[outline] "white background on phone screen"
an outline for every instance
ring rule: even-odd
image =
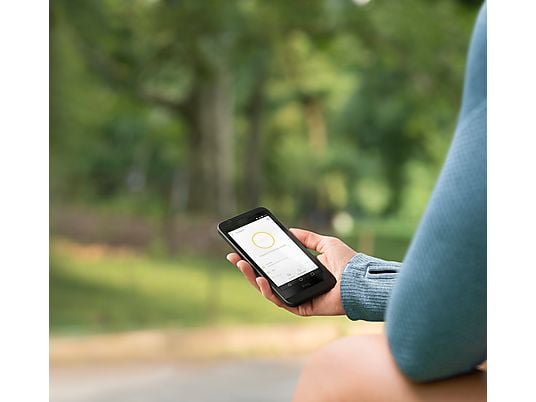
[[[318,266],[308,257],[304,253],[268,215],[228,233],[248,255],[255,261],[277,286],[280,286],[318,268]]]

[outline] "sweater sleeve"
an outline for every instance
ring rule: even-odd
[[[445,163],[431,198],[400,269],[400,263],[386,261],[360,254],[351,259],[345,268],[341,281],[341,296],[343,305],[349,318],[376,321],[385,319],[388,342],[395,361],[403,373],[415,381],[427,381],[446,378],[471,371],[486,358],[486,302],[487,232],[486,135],[487,131],[486,50],[486,3],[480,11],[474,31],[468,57],[462,105],[456,131]]]
[[[348,317],[353,320],[379,321],[383,321],[388,300],[393,286],[398,275],[401,264],[398,262],[384,260],[359,253],[348,262],[342,275],[341,286],[341,295],[343,306]]]
[[[487,104],[486,99],[486,5],[481,9],[473,35],[468,61],[463,105],[456,131],[446,161],[425,212],[403,262],[403,268],[392,291],[386,314],[386,331],[391,352],[401,371],[415,381],[427,381],[441,379],[469,372],[486,359],[486,298],[487,236],[486,131]]]

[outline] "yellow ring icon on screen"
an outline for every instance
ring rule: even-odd
[[[255,246],[259,248],[266,249],[271,248],[275,243],[275,239],[273,235],[267,232],[255,232],[252,236],[251,240]]]

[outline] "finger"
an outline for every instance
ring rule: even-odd
[[[236,253],[229,253],[226,257],[226,259],[234,265],[236,265],[241,259],[241,257]]]
[[[258,290],[260,290],[258,285],[256,281],[256,276],[254,271],[250,264],[243,260],[239,260],[236,265],[249,282]]]
[[[268,281],[264,277],[260,277],[256,278],[257,285],[258,285],[260,290],[264,297],[270,300],[280,307],[282,307],[282,303],[277,297],[273,297],[275,296],[272,291]]]
[[[326,266],[329,265],[327,259],[326,254],[320,254],[315,257],[322,263],[322,264]]]
[[[264,297],[266,298],[275,304],[279,307],[286,307],[278,297],[272,291],[268,281],[264,278],[259,276],[256,280],[260,290]]]
[[[310,231],[294,228],[289,229],[299,241],[306,247],[321,253],[325,252],[326,244],[326,236],[320,235],[316,233]]]
[[[297,314],[297,309],[286,305],[274,294],[266,278],[258,277],[256,280],[260,290],[264,297],[272,302],[279,307],[283,308],[292,313]]]

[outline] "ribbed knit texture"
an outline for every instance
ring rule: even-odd
[[[372,261],[381,264],[378,260],[361,255],[350,261],[342,275],[341,292],[344,308],[351,319],[381,319],[383,310],[387,305],[386,318],[387,335],[392,354],[400,369],[409,377],[417,381],[426,381],[445,378],[468,372],[486,359],[486,302],[487,232],[486,135],[487,131],[486,50],[487,41],[486,7],[485,3],[479,14],[471,42],[465,79],[463,100],[456,131],[445,163],[428,205],[406,255],[397,278],[386,279],[364,274]]]
[[[341,283],[341,292],[343,304],[346,313],[351,320],[383,321],[388,299],[401,265],[401,262],[386,261],[359,253],[350,260],[343,273]]]

